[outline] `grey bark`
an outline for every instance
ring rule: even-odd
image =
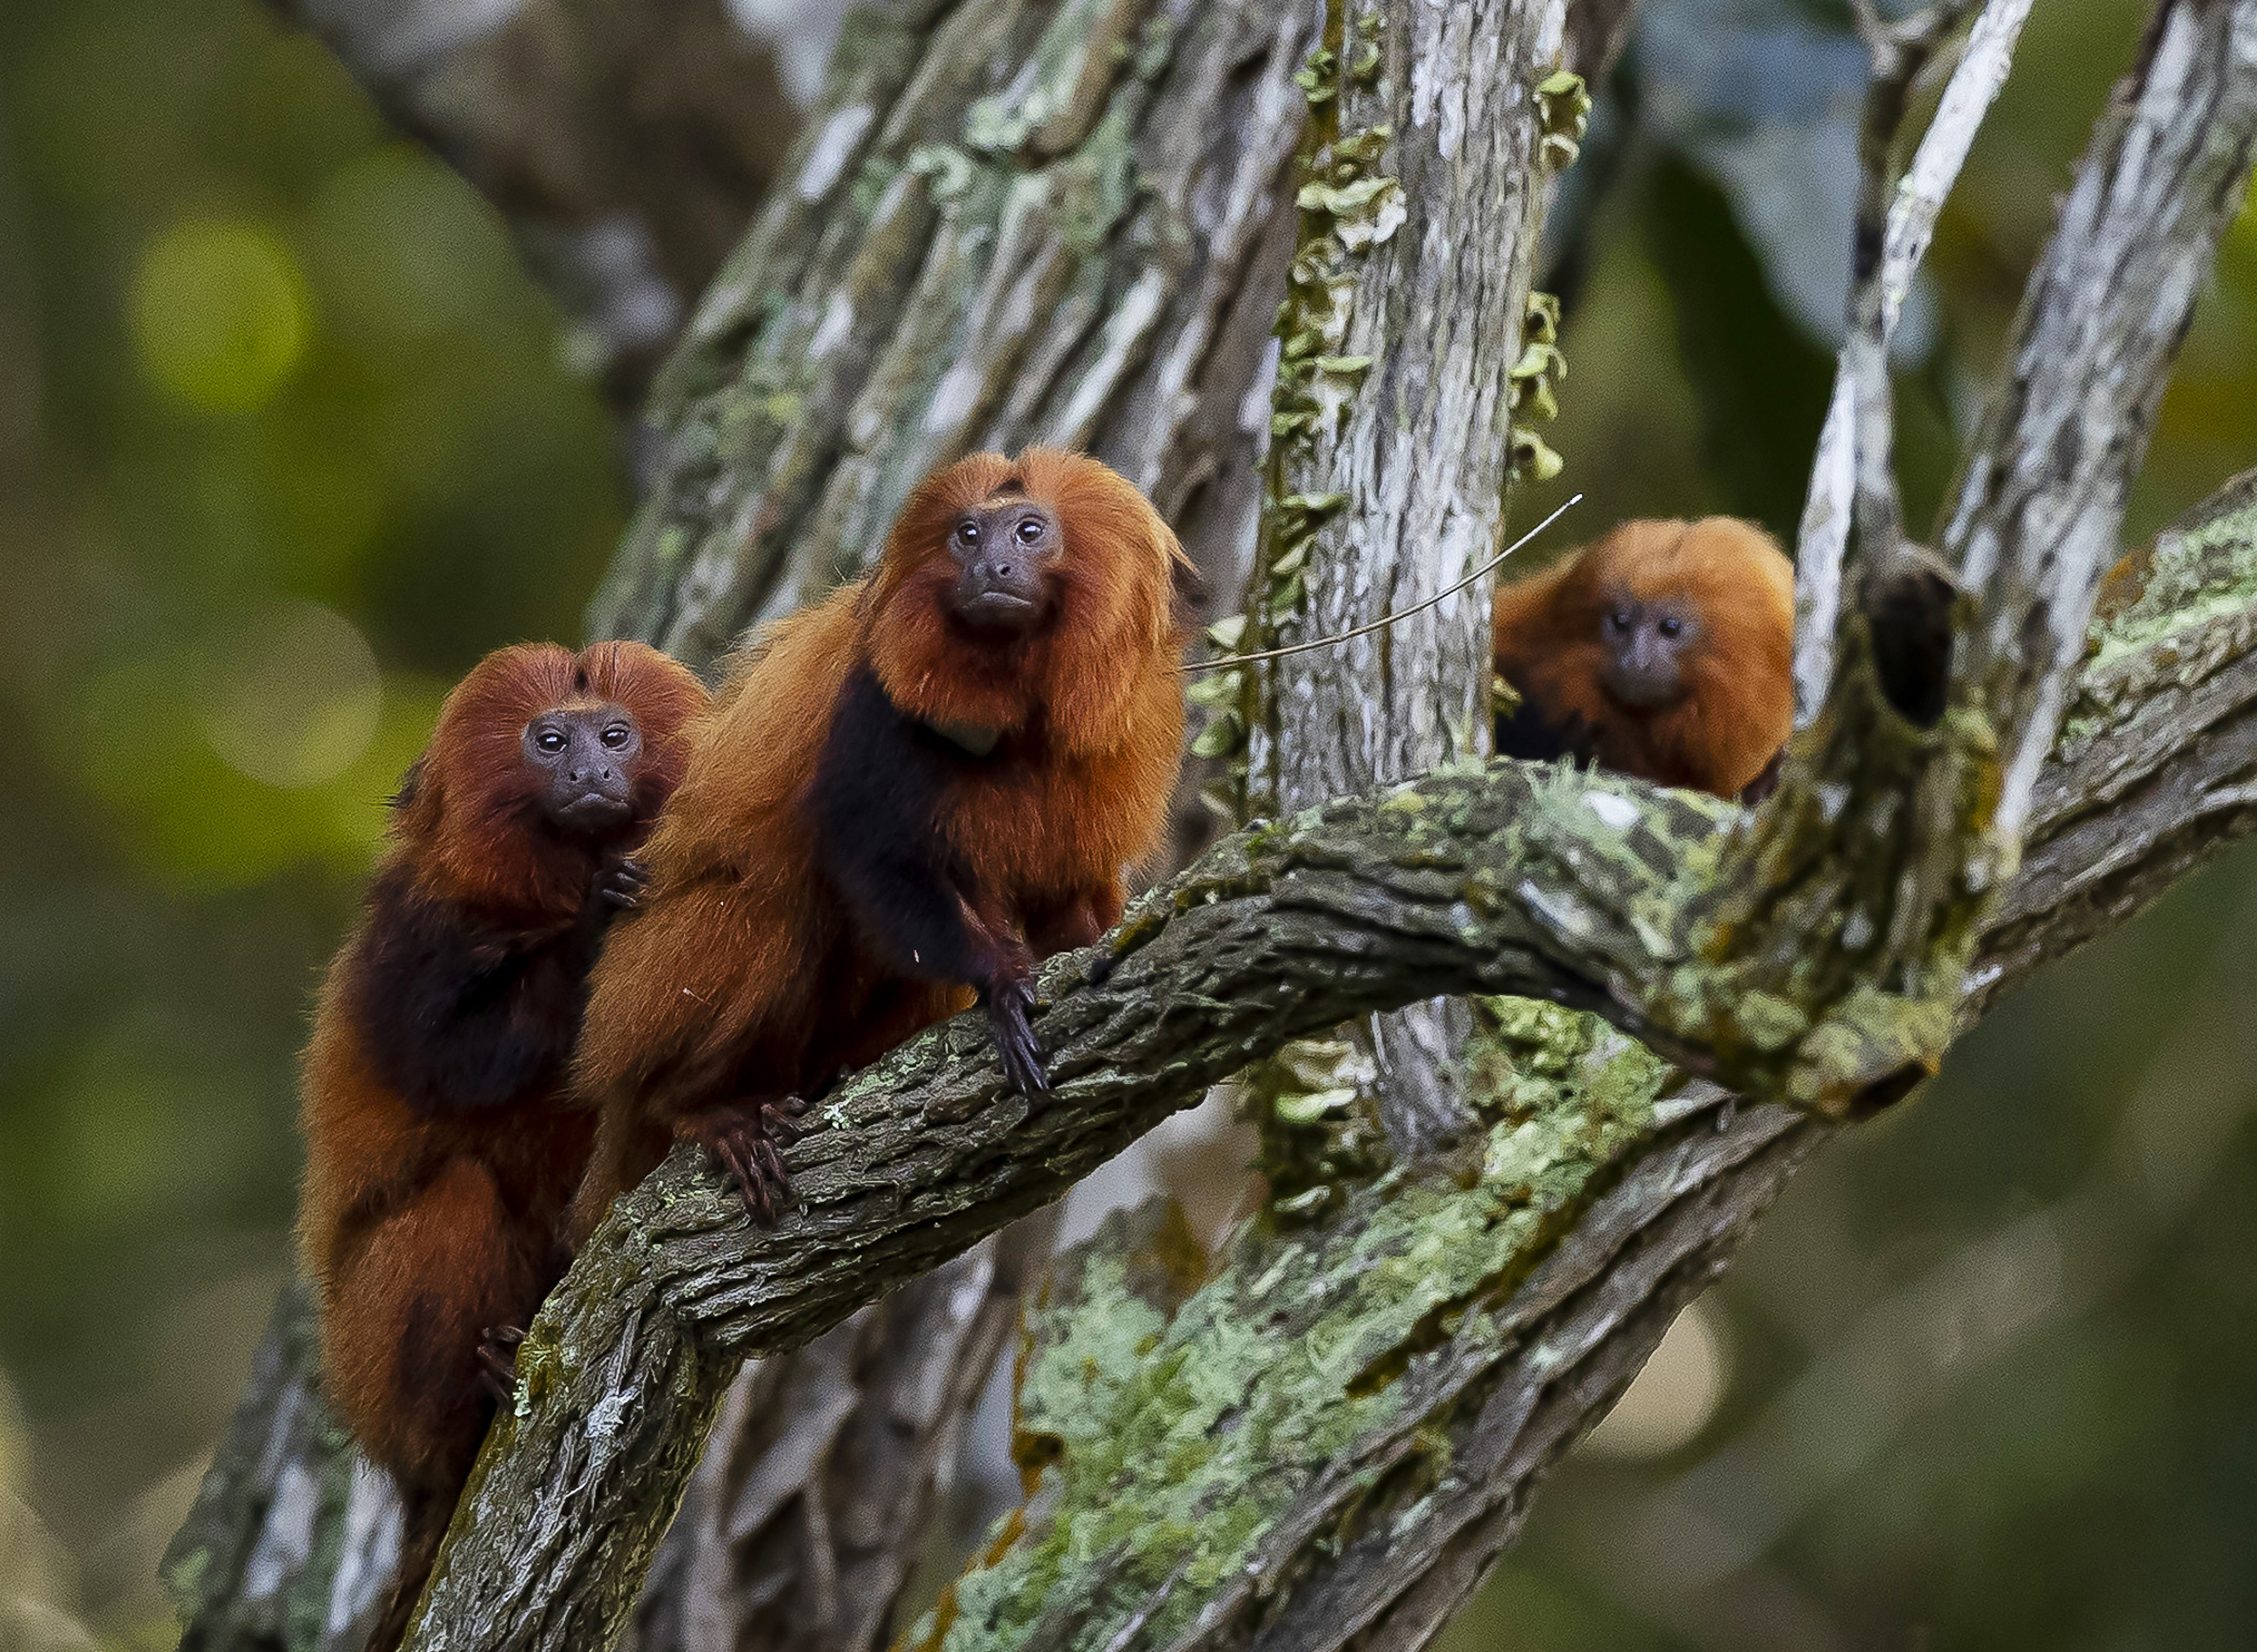
[[[895,508],[917,477],[964,451],[1044,441],[1088,448],[1139,484],[1167,515],[1211,582],[1235,585],[1251,538],[1261,418],[1246,411],[1283,279],[1273,235],[1304,106],[1288,80],[1315,33],[1312,8],[1232,0],[959,0],[858,17],[841,42],[831,90],[752,232],[709,291],[648,409],[658,445],[654,486],[591,612],[596,633],[648,635],[683,658],[711,660],[748,625],[817,597],[873,554]]]
[[[897,1634],[896,1604],[927,1550],[928,1524],[951,1483],[972,1408],[1015,1324],[1024,1284],[1047,1261],[1053,1224],[1047,1211],[1026,1218],[867,1307],[797,1352],[747,1361],[731,1387],[678,1516],[656,1557],[629,1639],[636,1652],[882,1651]]]
[[[1340,13],[1303,161],[1302,223],[1287,299],[1266,533],[1251,606],[1260,647],[1350,632],[1415,607],[1458,582],[1497,551],[1511,451],[1511,392],[1548,178],[1534,88],[1560,58],[1565,0],[1501,0],[1497,3],[1397,11],[1375,32]],[[1490,751],[1489,578],[1382,632],[1253,667],[1247,787],[1251,810],[1273,816]],[[1379,1114],[1398,1153],[1430,1152],[1468,1127],[1472,1114],[1461,1098],[1460,1053],[1472,1026],[1465,1006],[1440,1000],[1370,1020],[1350,1032],[1369,1059]]]

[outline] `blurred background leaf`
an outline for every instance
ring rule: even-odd
[[[67,1647],[81,1618],[107,1644],[170,1644],[152,1568],[237,1390],[283,1263],[298,1163],[292,1067],[318,972],[351,914],[391,791],[450,679],[487,648],[520,637],[570,637],[629,503],[606,410],[489,206],[426,152],[392,135],[327,51],[251,0],[7,0],[0,19],[0,683],[19,739],[0,802],[0,1365],[20,1401],[0,1425],[0,1644]],[[2257,1641],[2257,852],[2243,851],[1997,1013],[1919,1104],[1853,1137],[1801,1179],[1733,1274],[1676,1328],[1638,1387],[1540,1506],[1527,1544],[1452,1632],[1460,1648],[2243,1648]],[[1849,141],[1863,60],[1832,0],[1652,0],[1572,185],[1582,228],[1560,265],[1571,371],[1551,438],[1568,465],[1521,513],[1583,490],[1582,537],[1625,515],[1735,511],[1791,531],[1824,397],[1845,265]],[[2138,35],[2140,0],[2042,0],[2001,103],[1949,209],[1900,368],[1907,506],[1933,516],[2071,162]],[[2129,525],[2141,537],[2257,457],[2257,215],[2244,215],[2197,319]],[[788,41],[784,81],[804,98],[836,27],[836,4],[736,0],[740,18]],[[1212,1221],[1236,1198],[1230,1162],[1177,1140],[1151,1162]]]

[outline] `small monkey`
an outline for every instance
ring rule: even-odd
[[[1495,668],[1523,698],[1518,711],[1498,720],[1499,753],[1539,759],[1567,755],[1656,782],[1752,801],[1768,790],[1793,725],[1794,567],[1770,536],[1754,525],[1727,518],[1628,521],[1563,565],[1498,590],[1494,609]]]
[[[1189,569],[1175,536],[1133,485],[1094,459],[1033,448],[1015,458],[977,453],[928,477],[911,492],[873,574],[779,625],[725,685],[680,790],[647,846],[650,898],[616,933],[594,975],[575,1081],[604,1113],[596,1157],[572,1225],[584,1237],[617,1195],[647,1174],[676,1137],[704,1143],[733,1177],[754,1220],[774,1221],[785,1188],[778,1147],[803,1101],[920,1029],[976,1002],[984,1006],[1006,1076],[1025,1093],[1047,1084],[1029,1016],[1037,961],[1095,941],[1121,914],[1123,867],[1146,856],[1163,831],[1185,730],[1175,580]]]
[[[448,696],[432,738],[393,801],[389,849],[374,879],[360,922],[329,967],[301,1083],[308,1163],[297,1232],[303,1263],[322,1294],[322,1367],[329,1396],[370,1458],[393,1475],[407,1514],[399,1583],[370,1650],[387,1652],[404,1632],[498,1397],[507,1390],[516,1338],[568,1261],[561,1220],[584,1170],[595,1126],[591,1115],[563,1105],[562,1089],[590,969],[612,915],[636,902],[642,877],[632,854],[684,769],[688,724],[704,706],[704,689],[685,667],[638,643],[602,643],[577,654],[552,643],[507,647],[484,659]]]

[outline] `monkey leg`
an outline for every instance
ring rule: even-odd
[[[1118,920],[1120,902],[1116,893],[1108,900],[1104,892],[1095,894],[1086,893],[1026,910],[1023,925],[1029,948],[1037,958],[1047,958],[1056,954],[1092,945]]]
[[[333,1399],[371,1458],[389,1469],[405,1489],[452,1495],[466,1475],[494,1406],[481,1349],[492,1327],[524,1324],[538,1303],[541,1281],[532,1248],[511,1223],[490,1173],[474,1159],[455,1159],[424,1189],[368,1234],[332,1279],[323,1324],[324,1368]]]

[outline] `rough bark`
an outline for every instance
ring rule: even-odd
[[[537,1331],[516,1409],[489,1449],[428,1613],[430,1644],[592,1645],[614,1627],[690,1467],[680,1439],[700,1435],[738,1352],[785,1347],[1038,1200],[1217,1076],[1299,1028],[1440,991],[1555,992],[1728,1077],[1792,1091],[1750,1029],[1762,1015],[1685,1017],[1681,1006],[1746,998],[1698,908],[1706,881],[1739,867],[1724,812],[1606,781],[1548,780],[1505,768],[1325,809],[1230,845],[1141,909],[1102,991],[1070,959],[1050,976],[1041,1029],[1065,1079],[1058,1105],[1035,1115],[999,1096],[974,1030],[937,1028],[845,1091],[836,1121],[793,1154],[809,1210],[774,1239],[747,1239],[697,1166],[673,1162],[633,1198]],[[1213,1634],[1243,1640],[1327,1601],[1322,1622],[1391,1644],[1419,1640],[1511,1533],[1536,1473],[1636,1367],[1680,1289],[1690,1289],[1820,1126],[1673,1080],[1626,1041],[1528,1007],[1496,1013],[1508,1111],[1487,1119],[1475,1186],[1350,1184],[1320,1225],[1241,1239],[1279,1246],[1258,1273],[1241,1256],[1217,1276],[1235,1305],[1168,1320],[1156,1352],[1173,1373],[1215,1371],[1297,1439],[1372,1444],[1371,1475],[1343,1488],[1284,1451],[1276,1478],[1207,1477],[1205,1464],[1142,1465],[1136,1497],[1085,1476],[932,1626],[945,1636],[1109,1646],[1182,1629],[1213,1599]],[[720,328],[693,342],[675,378],[672,484],[640,526],[611,607],[706,648],[868,534],[835,532],[923,462],[893,456],[949,385],[948,328],[897,336],[884,328],[983,279],[937,206],[917,202],[914,289],[881,286],[876,311],[848,306],[845,340],[869,321],[858,364],[780,403],[762,367],[796,359],[777,326],[838,312],[804,272],[818,249],[855,251],[833,273],[898,272],[862,204],[779,200],[716,293]],[[2063,757],[2121,780],[2113,801],[2062,827],[2105,835],[2117,802],[2138,822],[2125,852],[2062,865],[2054,899],[2004,897],[2011,948],[1978,960],[1987,991],[2148,897],[2202,845],[2243,828],[2247,701],[2238,640],[2200,632],[2212,668],[2182,677],[2190,626],[2247,625],[2247,567],[2230,554],[2215,585],[2148,602],[2150,634],[2095,662],[2127,674],[2073,718]],[[2110,373],[2129,413],[2069,488],[2091,501],[2129,477],[2169,353],[2080,349],[2082,316],[2032,306],[2020,360],[2072,360],[2051,387],[2071,395]],[[1364,1346],[1374,1388],[1340,1398],[1282,1366],[1235,1366],[1209,1338],[1255,1324],[1284,1280],[1364,1282],[1276,1342],[1312,1359]],[[2167,109],[2097,145],[2094,169],[2121,179],[2126,151],[2193,152],[2222,190],[2246,111],[2195,86],[2201,144]],[[1167,1416],[1171,1376],[1137,1354],[1097,1361],[1105,1386],[1079,1397],[1091,1430]],[[2165,7],[2204,50],[2147,58],[2232,89],[2250,9],[2215,3]],[[1178,379],[1169,441],[1246,403],[1247,385],[1209,344],[1195,386]],[[1251,1596],[1184,1550],[1192,1531],[1277,1544]],[[1112,224],[1104,293],[1136,293],[1120,268],[1192,166]],[[2154,258],[2192,258],[2218,228],[2220,197],[2189,217],[2147,212]],[[2032,486],[2046,477],[2027,406],[1993,425],[1987,450]],[[1006,62],[990,51],[984,78],[900,79],[900,107],[961,108]],[[1361,1431],[1368,1401],[1431,1406],[1433,1426],[1394,1447]],[[1039,19],[1001,4],[957,8],[903,49],[914,53],[1007,13],[1040,40]],[[1126,1550],[1078,1548],[1096,1503],[1150,1518]],[[1102,350],[1103,329],[1072,342],[1104,406],[1136,351]],[[2095,246],[2169,190],[2099,188]],[[1354,1507],[1412,1521],[1397,1561],[1360,1546]],[[2078,569],[2035,573],[2055,624],[2077,602]],[[2041,486],[1998,527],[2011,554],[2038,530]],[[816,553],[788,565],[767,505],[779,499]],[[1008,198],[990,153],[968,161],[976,211]],[[1225,86],[1249,108],[1298,49]],[[1496,1472],[1461,1483],[1437,1469],[1434,1441]],[[2054,840],[2041,784],[2028,851],[2034,876]],[[1818,1049],[1822,1077],[1868,1071],[1863,1052]],[[848,406],[879,408],[867,446],[847,441]],[[933,194],[963,180],[949,155],[926,156]],[[1141,56],[1114,83],[1142,98],[1152,85]],[[1245,16],[1217,7],[1195,18],[1191,39]],[[1143,362],[1174,360],[1174,311]],[[1317,1529],[1351,1539],[1346,1555],[1314,1559]],[[1786,980],[1790,1008],[1842,990]],[[1838,844],[1828,821],[1803,819],[1815,854]],[[1208,118],[1190,124],[1208,153],[1232,143]],[[1052,374],[1039,385],[1051,405],[1080,405]],[[1039,51],[1005,115],[1050,67]],[[931,377],[891,378],[932,349]],[[1632,1183],[1647,1190],[1630,1211],[1608,1202]],[[2070,259],[2091,282],[2127,272]],[[871,173],[874,210],[899,180]],[[1242,341],[1268,325],[1233,307]]]
[[[1565,0],[1500,0],[1392,13],[1337,6],[1308,71],[1313,113],[1302,144],[1299,236],[1280,321],[1281,364],[1273,404],[1264,531],[1245,632],[1259,648],[1353,632],[1399,612],[1409,616],[1382,632],[1246,669],[1248,808],[1273,816],[1489,752],[1489,580],[1420,610],[1496,553],[1511,461],[1512,391],[1548,179],[1536,88],[1560,59]],[[1427,1152],[1468,1127],[1459,1058],[1472,1021],[1464,1005],[1440,999],[1350,1027],[1346,1064],[1370,1075],[1371,1098],[1397,1152]]]
[[[629,1641],[640,1652],[882,1652],[896,1634],[895,1605],[926,1550],[927,1526],[951,1479],[971,1410],[1015,1324],[1023,1285],[1047,1261],[1053,1224],[1044,1211],[973,1246],[791,1354],[748,1361],[731,1387],[678,1516],[654,1564]]]
[[[394,124],[430,145],[500,209],[534,274],[557,296],[572,326],[568,347],[623,408],[633,406],[688,312],[749,221],[798,125],[768,49],[738,29],[720,0],[274,0],[282,11],[322,36]]]
[[[1247,417],[1245,392],[1258,372],[1284,272],[1272,237],[1304,107],[1288,79],[1316,32],[1311,6],[1224,0],[954,0],[850,20],[828,95],[752,232],[705,296],[648,409],[657,443],[654,485],[591,612],[595,633],[647,635],[688,659],[712,659],[750,623],[791,611],[861,565],[915,480],[963,451],[1044,441],[1088,448],[1151,495],[1209,576],[1234,586],[1252,535],[1259,416]]]

